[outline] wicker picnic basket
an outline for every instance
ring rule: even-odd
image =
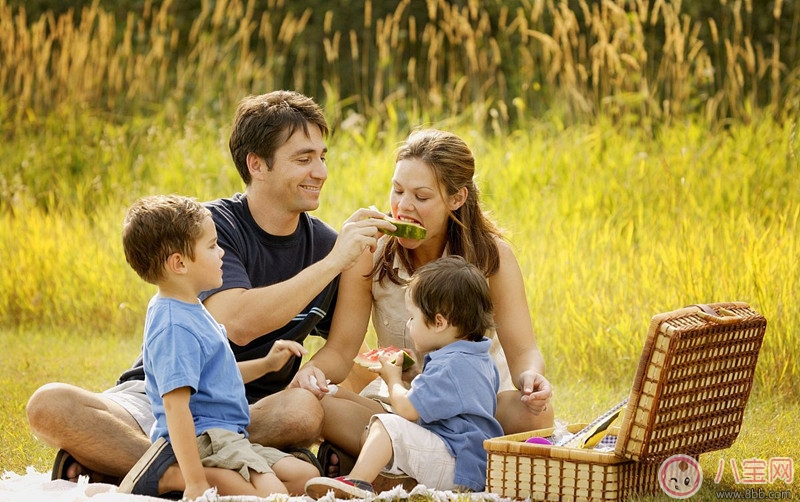
[[[605,441],[615,443],[613,452],[526,443],[533,436],[547,437],[553,433],[552,429],[533,431],[494,438],[484,442],[488,457],[486,490],[507,497],[540,500],[624,500],[632,496],[659,492],[658,471],[662,461],[674,454],[683,454],[698,458],[701,453],[729,447],[737,437],[752,386],[755,367],[766,328],[766,319],[741,301],[692,306],[653,316],[630,395],[618,429],[612,429]],[[575,424],[567,428],[576,433],[583,426]]]

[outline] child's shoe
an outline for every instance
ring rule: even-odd
[[[375,493],[371,483],[364,481],[350,478],[343,476],[335,478],[321,477],[312,478],[305,484],[305,491],[307,495],[315,499],[325,496],[328,492],[332,492],[336,498],[347,499],[358,498],[365,499],[374,495]]]

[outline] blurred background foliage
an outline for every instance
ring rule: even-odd
[[[241,95],[276,88],[295,88],[324,104],[335,125],[354,113],[392,121],[460,115],[500,132],[524,115],[573,124],[605,115],[639,123],[646,128],[693,113],[717,122],[732,119],[748,121],[757,110],[766,109],[779,120],[800,114],[800,2],[776,0],[718,0],[699,2],[673,0],[417,0],[413,1],[157,0],[0,0],[0,52],[0,115],[14,121],[40,115],[67,101],[116,115],[151,109],[184,114],[195,108],[227,111]]]

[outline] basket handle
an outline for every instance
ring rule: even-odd
[[[719,313],[718,313],[708,305],[704,304],[696,304],[694,306],[700,309],[697,315],[703,319],[703,320],[723,325],[736,323],[741,320],[741,317],[729,310],[722,307],[718,307]]]

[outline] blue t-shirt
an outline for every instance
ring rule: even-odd
[[[425,355],[424,371],[413,380],[408,397],[420,416],[418,423],[441,437],[447,445],[456,462],[454,483],[479,492],[485,488],[487,456],[483,445],[484,440],[503,435],[502,427],[495,418],[499,385],[499,371],[489,355],[490,340],[485,338],[478,342],[460,340]]]
[[[210,210],[218,233],[218,243],[225,252],[223,259],[223,285],[219,288],[199,294],[201,302],[218,291],[234,288],[250,289],[277,284],[293,277],[309,266],[325,258],[333,248],[337,237],[336,231],[318,218],[302,213],[296,231],[289,236],[275,236],[267,233],[257,223],[251,215],[245,194],[236,194],[232,197],[207,202],[205,206]],[[243,347],[231,343],[231,347],[237,360],[242,361],[260,358],[267,354],[276,340],[281,339],[293,340],[302,343],[308,335],[327,336],[334,310],[338,285],[338,278],[323,287],[322,291],[296,316],[286,325],[270,333],[266,333]],[[280,370],[263,376],[245,385],[246,395],[250,403],[284,389],[295,375],[301,364],[301,359],[294,357]],[[121,375],[117,382],[144,378],[141,356],[131,368]]]
[[[143,351],[146,393],[151,402],[156,421],[150,433],[151,442],[163,437],[169,439],[163,400],[163,395],[182,387],[189,387],[192,392],[189,405],[194,421],[196,436],[211,428],[221,428],[246,435],[250,417],[243,381],[227,339],[223,326],[217,323],[201,303],[192,304],[156,295],[149,303],[146,316]]]

